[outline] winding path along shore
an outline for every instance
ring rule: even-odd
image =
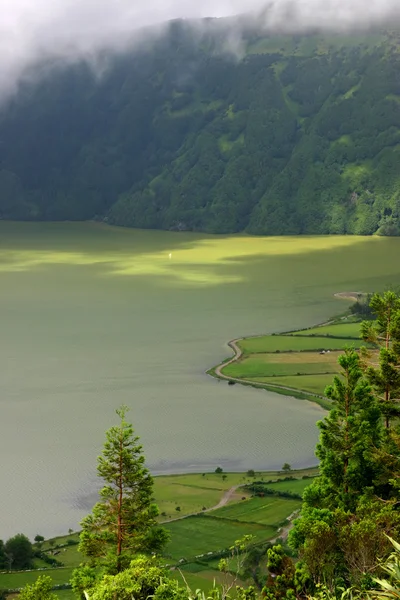
[[[222,363],[215,367],[213,376],[219,379],[250,385],[261,389],[280,390],[291,393],[295,396],[300,393],[312,397],[319,399],[325,399],[323,396],[307,391],[296,388],[288,387],[272,383],[265,384],[251,380],[241,378],[237,378],[225,375],[222,371],[223,369],[234,362],[239,361],[243,353],[238,344],[241,340],[246,339],[242,337],[234,339],[228,342],[228,346],[233,350],[234,354],[230,360]],[[367,295],[363,292],[338,292],[334,294],[334,298],[356,302]],[[331,320],[325,323],[319,324],[321,326],[331,324]],[[264,337],[261,335],[256,335],[254,336],[249,336],[249,338]],[[210,370],[206,372],[210,374]]]

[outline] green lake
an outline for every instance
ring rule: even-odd
[[[0,223],[1,331],[0,362],[1,366],[0,475],[2,498],[0,534],[2,538],[21,531],[29,535],[65,533],[75,527],[94,502],[96,458],[101,449],[105,430],[115,422],[114,409],[124,402],[131,407],[130,418],[141,438],[150,468],[155,472],[213,471],[219,464],[226,470],[279,468],[285,461],[297,467],[315,464],[314,447],[318,433],[314,423],[324,415],[318,405],[241,386],[230,386],[206,376],[204,371],[228,355],[227,340],[244,335],[279,331],[316,324],[347,307],[346,302],[334,299],[334,292],[382,289],[400,282],[400,239],[341,237],[260,238],[116,229],[98,224]]]

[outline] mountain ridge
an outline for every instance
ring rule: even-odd
[[[400,226],[400,176],[397,172],[400,156],[400,34],[396,31],[336,34],[315,33],[276,36],[245,29],[238,38],[229,28],[211,26],[199,35],[188,22],[171,22],[166,33],[144,47],[113,57],[100,80],[85,63],[54,69],[47,77],[23,87],[0,112],[0,216],[5,219],[44,220],[71,220],[102,219],[114,225],[223,233],[246,231],[253,234],[368,234],[398,235]]]

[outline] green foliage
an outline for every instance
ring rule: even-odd
[[[137,556],[124,571],[115,575],[105,575],[98,581],[86,589],[86,597],[90,600],[123,600],[146,600],[150,597],[156,600],[187,600],[187,590],[180,587],[176,581],[170,579],[166,570],[162,568],[157,561],[141,556]]]
[[[85,591],[91,589],[96,583],[98,579],[98,573],[94,567],[88,565],[82,564],[76,569],[72,573],[70,582],[73,590],[76,596],[80,600],[85,600]]]
[[[44,541],[45,539],[42,535],[38,534],[37,534],[34,539],[35,542],[40,543]]]
[[[121,423],[106,432],[106,440],[102,454],[98,459],[98,475],[106,484],[100,491],[101,500],[94,507],[92,513],[83,519],[79,550],[91,560],[98,561],[105,559],[111,573],[115,568],[118,572],[126,562],[128,556],[138,551],[160,551],[168,539],[164,529],[157,527],[158,508],[153,501],[153,479],[144,465],[145,461],[138,437],[134,436],[132,425],[125,421],[126,407],[122,407],[116,411]]]
[[[35,583],[26,585],[21,591],[18,597],[21,600],[57,600],[56,594],[52,592],[53,582],[49,576],[43,575],[38,577],[37,581]]]
[[[400,397],[400,296],[390,289],[383,294],[375,294],[370,301],[370,307],[372,312],[377,318],[373,321],[362,322],[362,335],[365,341],[371,341],[380,348],[379,353],[379,364],[377,367],[373,360],[367,361],[366,376],[376,392],[386,423],[386,427],[389,428],[391,421],[400,415],[399,401]],[[364,353],[366,359],[370,358],[369,353]],[[372,362],[372,365],[367,363]]]
[[[307,586],[310,580],[310,576],[304,564],[300,563],[294,564],[293,560],[289,557],[281,545],[276,545],[267,550],[267,559],[268,577],[263,592],[264,597],[271,600],[286,599],[288,600],[303,597],[303,593]]]
[[[400,514],[397,508],[399,495],[393,480],[397,472],[392,466],[399,467],[400,447],[396,433],[384,431],[382,405],[377,401],[369,384],[363,377],[361,357],[354,351],[347,350],[338,360],[342,369],[341,378],[335,377],[334,384],[325,391],[335,404],[328,415],[319,425],[321,434],[316,453],[320,460],[320,476],[304,491],[301,517],[295,521],[293,530],[290,534],[290,545],[298,551],[312,578],[314,584],[324,581],[330,589],[338,588],[336,597],[340,597],[339,586],[345,584],[355,584],[359,589],[371,583],[371,574],[379,571],[379,559],[388,555],[390,548],[388,534],[400,535]],[[372,334],[386,338],[387,326],[387,310],[377,298],[374,305],[381,306],[376,324],[363,326],[364,333],[368,330],[371,334],[368,339],[372,341]],[[319,598],[329,597],[327,590],[319,590]]]
[[[202,23],[203,36],[198,36],[187,22],[173,22],[147,46],[130,54],[109,57],[109,66],[99,80],[85,63],[51,70],[46,80],[26,83],[19,96],[0,112],[0,136],[2,144],[0,179],[0,214],[1,218],[57,220],[103,218],[117,225],[182,230],[201,230],[218,233],[241,231],[264,234],[339,233],[398,235],[400,214],[398,81],[399,57],[396,33],[358,38],[355,33],[346,40],[308,35],[267,36],[251,32],[243,32],[244,58],[235,61],[226,51],[231,39],[230,23],[216,28],[212,20]]]
[[[334,401],[334,407],[324,421],[318,423],[321,433],[320,442],[317,446],[316,453],[321,462],[320,472],[321,476],[316,483],[317,488],[324,491],[324,506],[331,508],[340,506],[346,509],[352,509],[360,493],[366,488],[372,485],[376,477],[378,466],[372,454],[372,449],[380,446],[382,437],[381,414],[368,383],[363,379],[359,356],[355,351],[347,350],[337,359],[342,369],[341,376],[334,377],[334,384],[326,389],[326,396]]]
[[[395,550],[393,551],[387,560],[383,568],[386,574],[387,579],[376,579],[375,582],[380,586],[381,590],[377,592],[373,590],[372,595],[373,598],[379,598],[400,599],[400,544],[389,538]]]
[[[7,558],[5,547],[3,540],[0,540],[0,570],[5,570],[9,565],[9,561]]]
[[[24,569],[28,569],[32,566],[33,552],[32,544],[26,536],[22,534],[17,534],[5,543],[4,549],[7,559],[8,566],[15,570]]]

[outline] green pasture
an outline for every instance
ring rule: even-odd
[[[240,487],[226,506],[203,516],[195,516],[164,524],[172,537],[165,552],[167,563],[171,560],[177,561],[181,558],[194,558],[196,555],[227,548],[244,535],[249,534],[253,535],[256,541],[268,540],[275,536],[277,525],[300,505],[300,501],[275,497],[241,499],[249,494]],[[187,514],[202,508],[208,500],[211,506],[216,505],[226,492],[233,486],[271,479],[279,481],[267,485],[269,487],[289,491],[301,492],[311,479],[295,479],[288,481],[281,481],[287,474],[275,471],[255,472],[255,477],[248,477],[246,473],[228,473],[218,474],[212,473],[164,476],[155,477],[155,497],[160,506],[168,510],[173,518],[180,517],[185,510]],[[31,571],[0,574],[0,588],[13,589],[19,588],[36,581],[39,575],[45,574],[50,576],[56,585],[69,582],[73,569],[83,561],[76,545],[65,545],[55,557],[66,565],[61,568],[52,568],[41,571]],[[195,564],[187,566],[184,575],[191,589],[212,587],[213,580],[220,584],[222,575],[210,567],[201,569],[201,573],[197,573]],[[66,543],[71,539],[78,540],[78,532],[70,535],[56,537],[42,543],[42,549],[46,551]],[[318,472],[316,467],[292,472],[295,476],[300,477],[304,475],[315,476]],[[74,596],[71,590],[61,590],[56,592],[60,600],[72,600]],[[181,508],[181,514],[175,510],[175,501]],[[179,572],[175,570],[174,577],[180,578]]]
[[[60,599],[61,600],[76,600],[76,596],[73,592],[71,588],[66,590],[59,590],[55,591],[56,597]],[[18,598],[18,594],[12,594],[8,596],[7,600],[15,600]]]
[[[267,484],[267,487],[273,489],[277,491],[297,493],[298,494],[302,494],[305,488],[311,484],[313,480],[312,478],[308,478],[304,479],[296,479],[285,481],[280,481],[269,484]]]
[[[160,513],[159,521],[164,521],[186,515],[201,512],[203,507],[210,508],[216,505],[230,488],[237,485],[250,483],[255,479],[244,473],[225,472],[221,474],[212,473],[159,476],[154,478],[155,499],[160,509]],[[273,479],[286,476],[275,471],[257,472],[256,479]],[[316,469],[312,468],[294,472],[296,476],[300,477],[305,474],[316,475]],[[243,495],[243,490],[239,489],[232,497],[231,502],[239,501]],[[60,555],[60,560],[64,561],[63,555]],[[181,510],[176,512],[178,505]]]
[[[272,496],[265,496],[264,498],[254,497],[233,505],[220,508],[212,513],[216,517],[237,520],[244,522],[261,524],[276,528],[280,526],[287,517],[301,506],[301,500],[292,499],[288,499]]]
[[[44,551],[50,550],[55,547],[61,545],[67,544],[69,540],[74,540],[79,542],[79,532],[75,532],[70,535],[69,534],[48,539],[43,542],[41,548]]]
[[[253,378],[254,383],[262,383],[272,385],[277,385],[311,393],[313,394],[324,395],[327,386],[333,383],[333,374],[322,374],[320,375],[305,375],[295,376],[273,377],[275,378],[267,377]]]
[[[288,335],[301,336],[331,336],[345,338],[354,338],[358,340],[360,339],[360,322],[354,322],[352,323],[343,323],[331,325],[320,326],[310,329],[303,330],[294,332]]]
[[[272,390],[274,386],[288,387],[298,392],[300,398],[302,393],[323,396],[327,385],[332,383],[334,374],[339,373],[338,358],[340,353],[347,347],[356,349],[367,345],[359,336],[361,323],[352,321],[344,323],[340,322],[285,334],[245,338],[237,342],[242,352],[241,357],[231,363],[224,366],[221,371],[224,376],[244,380],[250,383],[265,385],[266,388]]]
[[[338,370],[337,357],[336,352],[328,361],[329,355],[323,355],[308,353],[301,353],[306,360],[296,362],[291,360],[287,362],[285,361],[286,357],[285,355],[278,357],[282,360],[278,362],[270,361],[270,354],[256,354],[244,357],[230,364],[223,369],[223,374],[230,377],[247,379],[251,378],[302,375],[328,373],[336,373]],[[319,357],[326,360],[318,360]]]
[[[201,570],[198,571],[195,569],[199,566],[196,562],[171,572],[171,576],[175,579],[177,579],[180,585],[187,585],[193,593],[198,589],[208,592],[213,588],[214,582],[218,586],[222,585],[227,582],[229,583],[232,579],[232,575],[221,573],[218,569],[219,559],[216,563],[215,568],[209,567],[209,568],[201,566]],[[236,597],[235,590],[233,590],[230,595],[234,598]],[[239,579],[238,581],[238,586],[242,583]],[[194,569],[194,571],[190,571],[189,569]]]
[[[266,540],[274,536],[275,532],[275,528],[271,526],[267,526],[255,523],[241,522],[237,522],[211,516],[194,516],[164,525],[170,533],[171,537],[164,554],[174,560],[179,560],[183,558],[189,559],[201,554],[207,554],[207,552],[223,550],[233,545],[235,541],[247,534],[253,535],[256,541]]]
[[[245,338],[239,341],[238,345],[245,355],[259,353],[300,351],[335,350],[342,349],[346,346],[353,347],[359,347],[366,344],[364,342],[348,338],[339,338],[341,339],[313,336],[308,337],[283,335],[277,335],[275,336],[265,336]]]
[[[76,596],[71,589],[67,590],[60,590],[56,592],[56,594],[60,600],[76,600]]]
[[[199,512],[204,508],[211,508],[217,504],[226,490],[234,484],[228,480],[228,475],[224,481],[221,475],[208,486],[209,482],[199,480],[192,483],[183,483],[177,482],[172,479],[168,482],[155,480],[155,497],[160,510],[160,520],[164,520],[168,518],[176,518],[177,516]],[[175,509],[180,508],[179,512]]]
[[[59,584],[68,583],[71,577],[73,568],[53,568],[40,571],[30,571],[11,573],[4,573],[0,574],[0,588],[9,589],[16,589],[35,582],[40,575],[47,575],[51,577],[55,585]]]

